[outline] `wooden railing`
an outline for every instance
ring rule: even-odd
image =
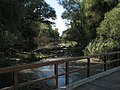
[[[96,55],[86,56],[76,57],[72,57],[61,59],[56,60],[52,61],[50,61],[38,63],[29,64],[16,66],[3,68],[0,68],[0,74],[9,73],[9,72],[13,72],[13,78],[14,76],[13,80],[14,84],[13,82],[13,86],[5,87],[6,88],[1,88],[0,90],[4,90],[11,89],[18,90],[18,88],[26,86],[37,83],[38,82],[51,79],[54,79],[54,88],[58,88],[58,77],[61,76],[65,75],[65,85],[68,85],[69,83],[69,76],[72,72],[73,73],[77,72],[81,70],[81,68],[74,70],[70,71],[69,68],[70,65],[69,64],[70,61],[75,61],[83,59],[86,59],[87,61],[87,67],[85,68],[87,73],[87,77],[91,76],[90,75],[90,69],[94,67],[91,66],[91,58],[97,58],[102,59],[103,63],[102,62],[104,71],[108,70],[107,69],[107,64],[114,63],[116,62],[116,65],[119,66],[120,66],[120,51],[115,51],[117,52],[112,52]],[[35,80],[33,80],[31,81],[18,84],[18,72],[23,71],[21,70],[36,68],[44,66],[48,66],[49,65],[54,65],[54,76],[51,76],[46,78],[42,78]],[[58,65],[61,64],[62,64],[65,63],[65,73],[61,74],[58,74]],[[112,56],[112,60],[107,60],[110,59],[111,59]]]

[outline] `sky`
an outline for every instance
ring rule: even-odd
[[[49,5],[50,3],[50,6],[54,8],[56,12],[57,18],[55,21],[56,25],[56,28],[60,29],[58,30],[60,34],[61,37],[62,32],[68,28],[65,26],[65,21],[67,20],[63,20],[61,17],[61,16],[64,11],[63,7],[58,4],[57,0],[45,0]]]

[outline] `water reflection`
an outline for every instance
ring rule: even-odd
[[[38,68],[34,70],[36,74],[40,77],[46,78],[44,77],[54,76],[54,65],[49,65],[51,66],[45,66]],[[66,85],[65,84],[65,76],[59,76],[58,79],[58,87]],[[58,68],[58,74],[62,74],[65,73],[64,66],[65,65],[59,65]],[[70,79],[69,80],[70,83],[76,80],[77,80],[77,76],[76,76],[72,74],[73,75],[69,75]],[[47,83],[52,86],[54,85],[54,80],[52,79],[53,80],[48,80]]]

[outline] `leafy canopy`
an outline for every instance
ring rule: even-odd
[[[114,8],[109,12],[106,13],[105,16],[104,20],[102,21],[100,25],[97,29],[97,38],[90,43],[86,48],[85,50],[85,54],[96,54],[105,52],[119,50],[120,48],[120,16],[119,18],[120,14],[120,4],[118,4],[118,6]]]
[[[111,0],[59,0],[59,3],[65,8],[65,12],[63,12],[62,17],[63,19],[67,19],[68,21],[69,28],[63,33],[63,36],[65,36],[65,39],[69,41],[73,41],[77,42],[79,46],[84,48],[83,49],[87,46],[87,44],[96,38],[97,34],[96,28],[98,27],[104,18],[105,13],[108,12],[118,4],[118,0],[115,1]]]
[[[39,23],[44,23],[49,25],[52,23],[47,19],[55,19],[56,17],[56,15],[54,9],[43,0],[0,0],[0,38],[0,50],[3,52],[7,52],[11,49],[19,52],[28,51],[35,49],[37,46],[36,42],[35,41],[35,36],[36,38],[39,32],[40,32]]]

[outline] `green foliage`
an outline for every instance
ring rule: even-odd
[[[119,20],[120,22],[120,16],[119,18],[120,14],[120,4],[118,4],[118,6],[110,11],[111,12],[106,13],[105,16],[104,20],[102,21],[99,28],[97,28],[97,38],[90,43],[89,44],[86,48],[84,52],[86,55],[97,54],[106,52],[111,51],[119,50],[120,48],[120,24]]]
[[[40,29],[38,37],[36,37],[36,41],[39,48],[42,47],[43,47],[48,44],[50,43],[54,43],[59,41],[59,34],[58,29],[52,29],[52,27],[50,25],[42,23],[39,23],[39,28],[40,26],[39,30]]]
[[[68,20],[68,25],[70,28],[66,30],[63,34],[64,38],[65,39],[69,41],[74,41],[78,43],[80,46],[81,44],[83,48],[83,50],[85,46],[91,41],[96,38],[97,34],[96,33],[96,29],[104,18],[104,14],[107,12],[108,12],[118,4],[118,0],[115,1],[111,0],[59,0],[59,3],[65,8],[65,12],[62,14],[62,18]]]
[[[36,52],[30,52],[28,53],[22,54],[20,55],[21,61],[20,62],[27,63],[36,62],[34,61],[39,61],[45,57],[44,55],[35,53]]]
[[[115,41],[111,39],[105,40],[102,38],[96,38],[96,39],[89,43],[89,44],[84,50],[84,54],[87,55],[93,55],[103,53],[110,51],[114,51],[119,49],[119,45],[118,42]]]
[[[111,39],[116,40],[118,40],[119,42],[120,38],[120,16],[119,18],[120,14],[120,8],[118,7],[116,8],[115,8],[111,11],[107,13],[106,13],[104,21],[100,24],[100,26],[97,31],[97,33],[99,36],[104,38],[105,39],[113,38]]]
[[[73,41],[78,43],[76,44],[81,44],[79,43],[83,40],[81,40],[81,34],[80,36],[79,31],[74,28],[75,29],[69,28],[71,29],[67,29],[67,30],[63,32],[62,37],[63,40],[66,41]],[[79,35],[79,39],[78,37]],[[72,35],[71,36],[71,34],[72,34]]]
[[[1,0],[0,3],[0,38],[0,50],[5,51],[11,48],[14,49],[19,52],[28,51],[30,51],[36,48],[37,46],[37,45],[34,39],[38,35],[39,31],[40,31],[38,22],[43,23],[45,23],[49,25],[52,23],[46,19],[54,18],[55,20],[56,16],[54,9],[47,4],[44,0],[14,0],[16,1],[10,0],[5,0],[7,1]]]
[[[71,41],[62,41],[61,45],[67,47],[75,47],[77,44],[77,42]]]

